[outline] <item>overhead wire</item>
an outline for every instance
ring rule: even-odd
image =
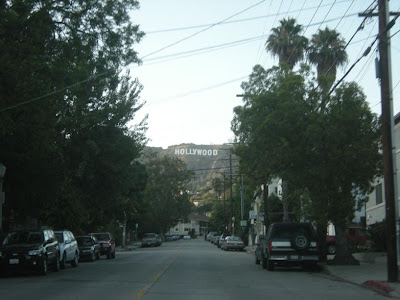
[[[376,37],[372,43],[370,45],[364,52],[362,56],[358,58],[348,70],[334,86],[333,86],[328,94],[329,97],[333,92],[339,85],[344,79],[351,71],[361,60],[363,57],[367,56],[370,52],[372,47],[382,34],[386,34],[387,31],[394,25],[396,21],[400,16],[400,14],[398,15],[388,23],[384,31],[376,35]]]
[[[115,73],[115,70],[109,70],[89,77],[84,80],[75,83],[67,86],[46,94],[36,97],[26,101],[23,101],[14,105],[9,106],[4,108],[0,108],[0,113],[8,110],[16,108],[20,106],[35,102],[48,97],[64,91],[74,87],[101,77],[105,76],[109,74]],[[213,24],[204,29],[197,32],[189,36],[179,40],[162,48],[152,52],[144,56],[139,60],[141,60],[149,56],[162,51],[173,46],[191,38],[220,24],[253,8],[257,6],[266,1],[267,0],[262,0],[253,5],[250,6],[224,19],[219,22]]]

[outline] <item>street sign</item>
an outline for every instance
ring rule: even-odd
[[[250,212],[249,210],[249,218],[252,219],[256,219],[257,217],[257,216],[256,212],[251,210]]]
[[[241,220],[240,223],[241,227],[246,227],[247,225],[247,221],[245,220]]]

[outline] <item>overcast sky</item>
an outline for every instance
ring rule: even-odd
[[[240,87],[241,82],[246,81],[255,64],[260,64],[266,69],[278,64],[278,60],[266,52],[264,44],[272,28],[279,26],[279,20],[293,16],[303,27],[305,36],[309,38],[320,29],[328,28],[337,30],[347,42],[353,36],[363,19],[357,14],[366,10],[373,0],[269,0],[265,1],[251,0],[141,0],[140,9],[132,13],[132,21],[139,25],[146,35],[136,48],[144,63],[140,66],[130,65],[131,76],[138,78],[144,88],[140,98],[147,103],[137,115],[134,122],[138,122],[145,114],[149,115],[147,136],[150,140],[148,145],[163,148],[184,143],[205,144],[222,144],[232,141],[233,137],[230,127],[234,107],[242,104],[241,98],[235,96],[243,92]],[[375,44],[371,53],[360,61],[346,78],[347,81],[356,81],[363,88],[372,111],[381,114],[379,82],[375,78],[375,60],[377,56]],[[364,30],[358,32],[348,47],[349,63],[345,68],[338,70],[337,80],[341,77],[362,54],[365,49],[372,43],[378,32],[378,17],[367,20]],[[395,34],[400,28],[400,18],[392,29],[392,44],[394,113],[399,112],[400,71],[396,64],[400,59],[400,34]],[[400,11],[400,1],[390,1],[390,11]]]

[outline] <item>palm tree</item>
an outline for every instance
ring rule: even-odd
[[[313,35],[308,50],[308,57],[311,63],[317,66],[317,70],[318,82],[324,94],[327,94],[332,86],[336,78],[337,67],[343,66],[348,62],[348,57],[345,49],[346,47],[344,39],[341,38],[339,33],[326,27],[326,29],[317,31],[319,32]]]
[[[294,65],[302,59],[306,50],[308,42],[307,38],[299,34],[302,30],[302,25],[296,24],[296,20],[293,18],[289,18],[287,19],[280,20],[280,26],[274,28],[270,31],[272,32],[268,38],[266,44],[266,50],[271,52],[275,56],[279,57],[279,64],[285,63],[288,64],[289,68],[293,69]]]

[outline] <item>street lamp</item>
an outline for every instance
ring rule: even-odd
[[[0,162],[0,233],[2,230],[2,207],[4,203],[4,198],[5,200],[4,194],[2,190],[2,187],[3,179],[5,175],[6,171],[6,167]]]

